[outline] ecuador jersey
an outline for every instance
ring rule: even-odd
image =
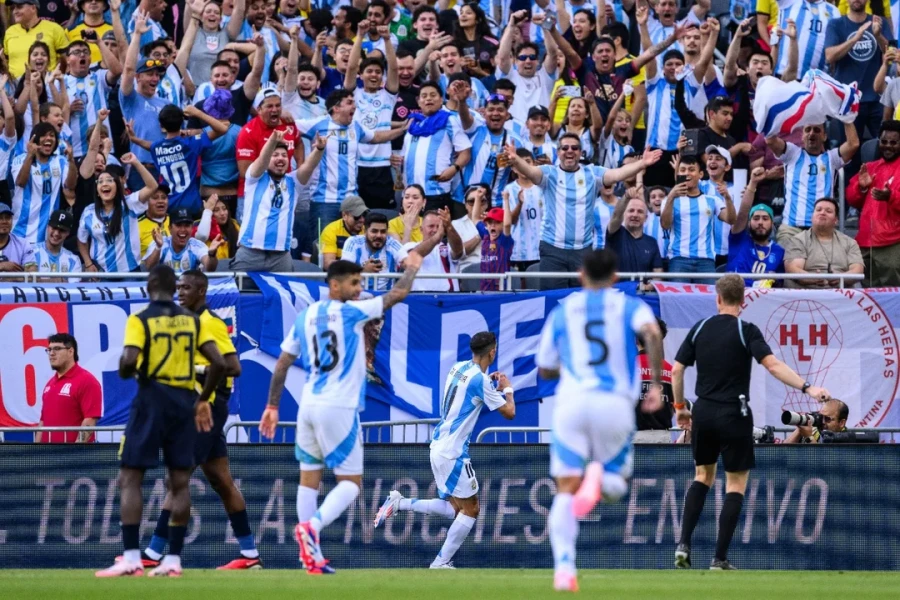
[[[207,306],[204,306],[197,312],[201,328],[208,330],[220,354],[224,357],[231,355],[237,352],[229,334],[228,325]],[[229,394],[233,386],[234,377],[228,377],[223,380],[218,387],[217,392]],[[208,366],[209,362],[203,355],[198,353],[195,360],[197,366]],[[200,392],[205,381],[205,374],[197,374],[197,391]],[[214,402],[216,397],[215,392],[210,398],[210,402]]]

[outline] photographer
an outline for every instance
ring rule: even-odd
[[[795,431],[785,438],[784,443],[798,443],[805,444],[822,442],[821,431],[828,431],[834,433],[847,431],[846,424],[849,413],[849,408],[844,402],[838,399],[832,399],[825,402],[818,413],[812,413],[819,418],[814,420],[812,425],[804,426],[798,426]],[[821,420],[821,430],[818,426],[817,420]]]

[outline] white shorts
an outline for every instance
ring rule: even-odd
[[[295,455],[300,464],[300,470],[321,470],[325,465],[339,475],[361,475],[363,471],[362,433],[357,410],[352,408],[334,407],[317,405],[301,406],[298,412],[295,449]]]
[[[551,445],[551,476],[556,477],[582,476],[587,461],[600,461],[606,472],[617,473],[627,480],[632,474],[633,450],[632,442],[635,429],[635,408],[633,403],[621,397],[609,394],[592,394],[582,400],[565,402],[557,405],[554,411]]]
[[[469,498],[477,494],[479,487],[477,479],[469,458],[465,457],[454,459],[448,459],[432,451],[430,455],[432,469],[435,479],[437,489],[440,498],[446,500],[451,497],[460,498]]]

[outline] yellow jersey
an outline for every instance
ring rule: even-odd
[[[148,248],[153,241],[152,233],[157,228],[161,229],[162,235],[165,237],[170,236],[170,231],[169,227],[170,221],[167,215],[162,222],[158,222],[150,218],[144,213],[138,217],[139,232],[141,249],[140,254],[142,258],[145,255]]]
[[[95,31],[99,40],[106,33],[114,30],[110,24],[104,23],[96,27],[90,27],[83,23],[80,23],[67,31],[67,36],[70,42],[78,41],[82,41],[82,31],[85,29],[91,29]],[[91,53],[91,63],[99,63],[102,59],[98,44],[89,44]]]
[[[195,362],[199,347],[210,341],[215,342],[209,327],[201,327],[199,318],[171,301],[153,301],[142,312],[128,316],[125,329],[124,346],[137,348],[140,352],[138,360],[139,381],[143,384],[152,381],[174,388],[194,390],[195,372]]]
[[[778,9],[777,0],[757,0],[756,7],[756,12],[768,15],[769,19],[768,21],[770,29],[776,25],[778,21]]]
[[[236,349],[229,334],[227,324],[205,305],[198,313],[201,328],[206,328],[213,339],[222,357],[237,353]],[[220,385],[218,389],[224,392],[230,392],[233,386],[233,378],[228,376]],[[199,366],[209,366],[209,361],[199,352],[194,363]],[[196,389],[199,393],[205,380],[205,376],[198,375]],[[210,398],[210,402],[215,402],[215,392]]]
[[[58,24],[50,20],[42,19],[31,30],[25,30],[20,24],[15,24],[8,29],[4,37],[3,46],[8,61],[10,74],[16,78],[20,78],[25,72],[25,66],[28,61],[28,53],[30,48],[35,41],[41,41],[47,44],[50,49],[49,65],[48,72],[52,72],[57,65],[57,53],[64,51],[68,47],[69,39],[65,30]]]
[[[343,246],[347,240],[354,235],[347,231],[342,218],[329,224],[322,230],[320,240],[320,252],[324,254],[329,253],[335,254],[337,259],[341,259]],[[359,233],[364,233],[364,230]]]
[[[891,20],[891,15],[890,0],[883,0],[882,4],[884,17],[890,22]],[[838,5],[839,11],[841,15],[847,15],[849,12],[849,0],[840,0]],[[874,13],[871,8],[872,0],[867,0],[865,8],[865,12],[870,15]],[[893,33],[896,37],[896,32]]]
[[[396,235],[402,241],[405,230],[405,225],[401,215],[390,220],[388,224],[388,233]],[[423,238],[422,232],[421,230],[422,218],[419,217],[416,225],[410,235],[410,242],[422,243]]]

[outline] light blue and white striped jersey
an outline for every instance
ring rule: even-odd
[[[529,132],[523,122],[510,118],[504,123],[504,128],[520,139],[523,140],[529,136]],[[545,134],[548,140],[550,139],[549,134]]]
[[[43,273],[78,273],[82,272],[82,264],[80,259],[75,254],[60,246],[59,253],[52,253],[47,247],[45,242],[34,245],[34,254],[37,265],[37,271]],[[78,281],[73,279],[73,282]]]
[[[663,259],[669,258],[669,249],[670,231],[662,228],[659,215],[649,212],[648,217],[644,225],[644,234],[655,238],[657,242],[660,255]]]
[[[512,172],[511,166],[500,169],[497,164],[497,154],[503,152],[504,147],[509,144],[513,144],[517,148],[523,147],[520,139],[503,128],[499,133],[491,132],[485,122],[479,116],[471,129],[466,132],[471,142],[472,148],[472,157],[462,172],[463,183],[466,188],[471,185],[482,183],[491,186],[491,207],[502,207],[502,190],[506,185]]]
[[[90,258],[103,272],[132,272],[140,267],[140,235],[138,217],[146,212],[147,204],[140,201],[138,191],[126,196],[123,209],[121,230],[118,236],[112,238],[106,234],[106,225],[113,214],[97,214],[93,203],[87,206],[82,214],[77,234],[78,240],[84,243],[90,242]]]
[[[601,199],[603,198],[598,198],[594,206],[594,221],[595,233],[593,245],[593,249],[601,249],[605,248],[607,228],[616,206],[608,204]]]
[[[473,77],[471,80],[471,92],[466,102],[469,108],[473,110],[484,108],[490,94],[480,79]],[[447,75],[442,73],[437,81],[445,97],[449,83],[449,79]]]
[[[570,172],[553,165],[544,165],[539,167],[543,174],[540,186],[544,193],[544,215],[541,232],[541,240],[557,248],[566,250],[587,248],[593,244],[594,234],[594,205],[598,197],[599,186],[606,171],[603,167],[588,165],[579,165],[578,171]]]
[[[254,177],[248,172],[245,177],[244,198],[244,214],[246,218],[241,227],[239,245],[254,249],[270,251],[289,251],[291,243],[298,183],[294,172],[287,173],[277,183],[266,170],[261,177]]]
[[[648,28],[652,44],[659,44],[668,38],[675,30],[675,26],[664,26],[658,19],[656,14],[652,13],[648,19]],[[699,26],[702,22],[690,9],[687,16],[677,23],[680,24],[686,24],[693,23]],[[683,54],[684,50],[680,41],[677,41],[666,50],[677,50]],[[663,52],[657,57],[658,67],[661,72],[663,65]]]
[[[365,410],[366,371],[365,342],[363,327],[366,322],[383,317],[384,312],[383,295],[365,300],[344,302],[325,300],[313,303],[300,312],[281,346],[282,351],[300,358],[301,363],[309,375],[304,385],[300,405],[316,405]]]
[[[270,66],[276,54],[281,50],[278,41],[278,34],[271,27],[263,26],[258,33],[262,36],[265,48],[265,62],[261,81],[264,83],[269,83]],[[251,24],[245,20],[242,27],[240,38],[246,40],[251,40],[256,32]]]
[[[367,35],[363,39],[362,44],[362,49],[366,56],[373,51],[378,50],[384,55],[386,51],[385,46],[385,40],[379,36],[376,40],[372,41]],[[399,44],[397,37],[392,33],[390,36],[390,42],[395,49]]]
[[[140,44],[141,48],[154,41],[168,38],[167,33],[160,23],[148,18],[145,22],[150,30],[141,35]],[[135,19],[133,14],[132,17],[128,22],[126,29],[127,38],[130,40],[133,36],[135,29]]]
[[[705,195],[701,193],[698,197],[681,196],[674,199],[674,207],[673,224],[671,229],[670,252],[670,257],[710,259],[715,259],[714,222],[724,207],[724,201],[718,196]],[[665,210],[669,197],[663,200],[661,212]]]
[[[307,185],[311,189],[310,197],[312,202],[339,203],[349,194],[357,194],[357,165],[361,144],[371,140],[375,132],[362,126],[359,122],[354,121],[348,126],[339,125],[329,116],[318,118],[296,121],[295,125],[303,138],[308,141],[314,140],[317,132],[324,137],[330,132],[335,132],[327,141],[325,151],[317,169],[313,173]],[[387,150],[390,152],[390,143]]]
[[[62,185],[68,174],[68,159],[53,154],[45,164],[36,159],[32,161],[29,179],[24,187],[16,186],[12,200],[12,207],[14,214],[14,227],[12,233],[31,244],[43,242],[51,213],[58,208]],[[14,181],[23,167],[28,154],[19,154],[12,160],[11,175]]]
[[[356,102],[356,110],[354,116],[354,121],[359,123],[365,128],[374,132],[391,130],[391,117],[398,94],[392,94],[383,88],[373,93],[366,92],[363,88],[357,88],[354,92],[354,98]],[[359,143],[359,167],[390,167],[391,142],[384,142],[379,144]]]
[[[531,152],[536,159],[542,156],[546,156],[550,158],[551,164],[556,164],[558,157],[557,144],[550,138],[549,134],[545,134],[545,139],[543,143],[539,144],[534,144],[531,140],[526,129],[524,138],[521,138],[522,147]]]
[[[87,134],[89,128],[97,122],[97,111],[108,108],[107,100],[110,89],[107,83],[107,69],[103,69],[90,73],[83,78],[77,78],[71,75],[64,75],[64,82],[70,102],[81,99],[85,108],[79,112],[71,112],[69,121],[69,125],[72,132],[72,144],[75,158],[82,158],[87,152],[89,140]]]
[[[202,259],[208,255],[209,249],[204,243],[194,238],[189,238],[186,245],[181,251],[176,253],[173,247],[171,237],[165,236],[163,240],[163,244],[158,264],[169,266],[178,274],[188,270],[202,269]],[[157,248],[156,242],[152,241],[148,247],[142,259],[142,266],[148,258]]]
[[[682,124],[675,108],[675,94],[676,84],[670,83],[660,75],[647,81],[648,112],[647,129],[648,134],[647,146],[672,151],[677,150],[677,143],[682,131]]]
[[[380,260],[382,264],[381,273],[396,273],[400,264],[406,257],[408,253],[395,238],[388,236],[384,245],[379,249],[374,251],[367,243],[365,234],[349,237],[344,244],[341,256],[343,260],[347,260],[363,266],[370,258]],[[375,279],[375,290],[385,291],[391,289],[395,280],[390,278],[380,278]]]
[[[593,138],[590,128],[585,127],[579,136],[582,150],[582,155],[581,159],[582,163],[595,163],[598,161],[595,160],[598,155],[597,148],[597,143]],[[560,129],[557,135],[557,142],[563,134],[568,133],[568,128],[564,125]]]
[[[432,434],[431,451],[446,459],[468,458],[468,448],[470,439],[483,405],[493,411],[505,405],[506,401],[505,397],[493,387],[490,377],[482,371],[480,366],[470,360],[456,363],[451,369],[446,380],[440,408],[441,419]]]
[[[783,215],[783,223],[795,227],[811,227],[814,205],[818,198],[831,197],[835,173],[844,165],[838,148],[832,149],[814,157],[805,150],[787,141],[784,154],[777,158],[784,164],[785,170],[784,184],[785,188],[785,205]]]
[[[514,244],[510,260],[516,262],[538,261],[540,257],[539,250],[543,212],[543,201],[544,195],[541,188],[534,185],[524,189],[517,180],[506,186],[505,190],[509,193],[511,211],[521,202],[522,206],[517,222],[511,226],[511,234]]]
[[[214,85],[208,81],[197,86],[192,100],[192,104],[195,104],[201,101],[204,101],[212,95],[215,90]],[[242,90],[244,83],[243,81],[235,81],[235,82],[230,89],[233,94],[240,90]]]
[[[308,99],[303,98],[296,90],[292,92],[285,92],[282,96],[282,103],[283,109],[289,112],[295,121],[314,119],[319,119],[327,115],[327,111],[325,107],[325,103],[323,99],[315,95]],[[308,204],[314,186],[308,184],[298,188],[301,203]],[[309,156],[311,152],[311,140],[305,137],[301,137],[304,148],[304,156]]]
[[[714,220],[714,244],[716,255],[728,256],[728,237],[731,231],[731,225],[718,218]],[[725,204],[725,199],[719,193],[717,188],[713,182],[709,180],[701,180],[699,186],[702,193],[708,195],[716,197],[723,201],[723,207]],[[726,182],[726,186],[729,194],[734,202],[734,184]]]
[[[471,143],[464,131],[458,116],[451,113],[444,128],[429,136],[415,136],[408,132],[405,134],[402,152],[405,158],[404,167],[405,186],[417,183],[425,187],[425,195],[437,195],[450,193],[452,182],[441,182],[431,179],[450,167],[453,157],[459,152],[471,148]]]
[[[160,78],[157,90],[157,96],[164,100],[165,102],[182,108],[186,100],[183,84],[183,79],[177,67],[173,64],[168,67],[164,75]]]
[[[535,364],[540,368],[560,370],[560,379],[556,391],[556,403],[594,401],[585,393],[598,392],[616,395],[635,404],[640,396],[641,375],[638,366],[637,335],[645,325],[657,322],[654,314],[644,302],[612,288],[577,291],[564,298],[548,317],[543,329]]]
[[[618,168],[622,159],[628,154],[635,151],[631,145],[619,143],[611,133],[602,142],[601,165],[609,169]]]
[[[900,0],[890,0],[891,32],[896,32],[895,37],[900,34]]]
[[[9,175],[9,171],[12,161],[12,156],[19,154],[15,150],[18,146],[15,134],[12,136],[6,136],[5,128],[0,131],[0,180],[6,181]]]
[[[825,69],[824,48],[828,21],[841,16],[839,8],[823,0],[814,1],[806,0],[778,0],[778,25],[783,30],[787,29],[787,19],[793,20],[797,27],[799,55],[798,78],[803,76],[809,69]],[[775,72],[780,75],[786,70],[788,62],[788,36],[781,36],[778,45],[778,62]]]

